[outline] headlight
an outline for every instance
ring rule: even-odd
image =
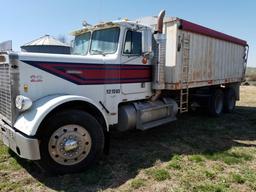
[[[20,95],[19,94],[16,98],[15,103],[17,108],[21,111],[25,111],[29,109],[32,105],[32,103],[31,99],[30,99],[27,97]]]

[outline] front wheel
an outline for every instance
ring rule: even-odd
[[[67,111],[62,111],[48,119],[45,130],[41,131],[40,140],[41,159],[38,164],[44,169],[49,172],[56,174],[72,173],[81,171],[85,169],[99,158],[103,151],[104,145],[104,133],[102,128],[95,118],[86,112],[79,110],[71,110]]]

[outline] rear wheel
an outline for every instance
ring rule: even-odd
[[[223,108],[223,99],[224,101],[223,91],[220,89],[214,89],[210,97],[208,107],[209,113],[210,115],[215,117],[219,116],[222,112]]]
[[[236,97],[235,92],[233,88],[228,88],[224,90],[224,109],[223,109],[225,113],[230,113],[234,111],[236,103]]]
[[[56,174],[61,174],[81,171],[85,169],[99,158],[102,153],[104,146],[104,135],[103,130],[101,126],[94,117],[87,113],[83,111],[77,110],[70,110],[66,111],[60,112],[49,119],[46,124],[47,128],[44,130],[40,136],[41,144],[40,142],[41,158],[39,164],[42,168],[49,172]]]

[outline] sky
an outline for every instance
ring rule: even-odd
[[[131,20],[142,17],[158,15],[160,10],[165,9],[168,16],[173,16],[182,18],[231,35],[246,40],[250,46],[250,50],[248,62],[248,66],[256,67],[256,0],[210,0],[212,1],[203,0],[125,0],[63,0],[0,0],[1,9],[0,10],[0,42],[7,40],[13,40],[13,49],[16,51],[20,50],[20,46],[37,38],[48,34],[56,37],[65,36],[69,37],[69,33],[82,27],[82,21],[86,20],[89,24],[95,24],[103,21],[116,20],[119,18],[127,18]]]

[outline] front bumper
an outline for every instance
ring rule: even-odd
[[[39,142],[38,139],[32,138],[25,136],[19,132],[16,131],[11,127],[5,123],[1,120],[0,121],[0,141],[1,139],[6,146],[7,146],[19,156],[22,158],[28,159],[31,160],[39,160],[40,158]]]

